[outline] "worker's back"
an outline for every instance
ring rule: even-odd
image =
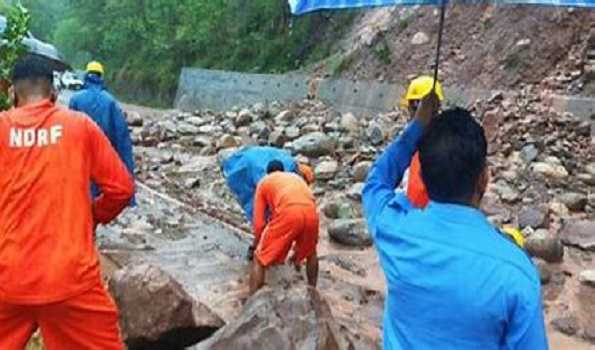
[[[378,218],[375,235],[375,242],[388,283],[388,295],[385,313],[385,349],[480,349],[484,350],[515,349],[542,349],[541,342],[534,343],[536,334],[543,328],[540,300],[540,284],[531,261],[524,251],[497,232],[480,211],[469,207],[431,202],[425,210],[416,209],[407,211],[396,210],[398,201],[386,208]],[[399,202],[406,203],[404,198]]]
[[[133,184],[124,167],[100,130],[87,116],[55,106],[48,100],[0,114],[0,166],[3,170],[0,174],[0,208],[0,301],[28,304],[56,302],[82,292],[96,283],[99,277],[98,258],[94,244],[93,229],[92,203],[89,188],[92,177],[108,190],[109,196],[96,205],[95,216],[108,221],[121,210],[132,195]]]
[[[315,205],[315,199],[310,189],[302,177],[294,173],[286,172],[274,172],[263,178],[257,188],[257,193],[263,193],[267,206],[276,212],[288,206],[295,205]]]
[[[114,109],[118,108],[116,101],[110,93],[106,91],[102,78],[93,74],[88,74],[85,78],[85,88],[72,96],[70,103],[70,108],[74,110],[83,112],[91,117],[100,127],[104,131],[111,143],[115,146],[117,137],[117,132],[115,123],[113,119]]]

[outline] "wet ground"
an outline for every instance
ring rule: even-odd
[[[102,228],[98,231],[98,243],[104,257],[103,266],[107,274],[121,266],[130,263],[150,262],[165,270],[178,279],[189,293],[205,304],[227,321],[234,319],[241,310],[242,301],[247,297],[247,273],[249,265],[244,256],[251,239],[246,229],[246,223],[235,201],[230,197],[223,180],[217,170],[217,157],[197,155],[192,149],[171,149],[158,147],[135,147],[135,154],[139,163],[137,191],[138,208],[129,209],[114,225]],[[342,331],[355,345],[355,349],[375,349],[380,348],[384,293],[384,280],[373,249],[349,249],[329,242],[323,220],[320,247],[321,264],[319,288],[329,303]],[[285,265],[270,272],[267,283],[283,288],[289,288],[296,283],[305,283],[305,276]],[[550,330],[549,337],[552,349],[569,350],[595,350],[594,346]],[[147,118],[159,118],[162,112],[136,106],[126,106]],[[67,94],[60,99],[66,104],[68,98]],[[160,159],[167,159],[159,167]],[[201,183],[194,189],[193,182]]]

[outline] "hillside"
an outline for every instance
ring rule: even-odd
[[[516,6],[495,7],[490,5],[474,6],[449,6],[446,16],[441,77],[448,84],[460,85],[469,88],[507,89],[517,87],[522,84],[538,84],[547,80],[544,85],[566,93],[591,95],[595,92],[585,73],[588,52],[595,49],[595,11],[561,8]],[[412,8],[384,8],[362,13],[355,20],[350,32],[341,42],[336,54],[314,68],[318,73],[365,80],[377,80],[401,83],[418,74],[431,72],[434,62],[438,25],[438,9],[431,7]]]

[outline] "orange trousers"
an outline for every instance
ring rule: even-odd
[[[278,214],[273,217],[264,230],[258,246],[256,250],[256,257],[261,264],[266,267],[275,264],[284,264],[293,245],[295,263],[300,263],[311,255],[316,252],[319,235],[319,216],[315,205],[292,205],[282,209]]]
[[[73,350],[77,349],[94,350],[124,350],[118,323],[118,313],[115,303],[100,282],[96,287],[80,295],[58,303],[46,305],[13,305],[0,302],[0,350],[23,350],[36,330],[40,329],[46,350]]]

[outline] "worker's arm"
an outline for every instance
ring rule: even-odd
[[[91,180],[96,183],[101,190],[102,194],[94,200],[93,207],[94,218],[96,222],[104,224],[108,223],[116,217],[128,204],[134,193],[134,182],[128,171],[116,152],[107,138],[97,125],[85,116],[84,121],[86,123],[89,137],[89,148],[91,163]]]
[[[130,173],[133,175],[135,166],[132,146],[132,142],[127,121],[121,108],[115,102],[112,104],[111,111],[112,119],[114,123],[116,135],[116,150],[121,157]]]
[[[395,189],[401,181],[406,170],[409,166],[413,155],[416,150],[418,142],[423,132],[422,124],[419,121],[415,120],[408,125],[404,131],[384,152],[374,163],[370,171],[362,193],[363,204],[365,215],[373,237],[375,234],[375,223],[376,219],[386,205],[395,195]]]
[[[362,193],[363,205],[366,218],[372,238],[375,238],[376,232],[376,220],[386,206],[395,196],[395,189],[400,183],[406,170],[409,166],[414,153],[417,149],[417,145],[422,136],[424,130],[438,114],[439,106],[439,97],[434,93],[430,93],[424,97],[417,111],[414,121],[409,124],[401,135],[396,139],[375,162],[370,171]],[[405,202],[395,206],[405,210],[409,203],[405,199]]]
[[[536,279],[532,285],[517,282],[518,287],[509,290],[509,318],[505,336],[506,349],[515,350],[533,349],[538,350],[544,350],[548,349],[548,344],[544,322],[542,302],[540,289],[538,284],[540,280]]]
[[[257,187],[254,198],[253,217],[253,228],[255,239],[254,245],[255,247],[258,243],[266,225],[266,212],[267,208],[266,199],[266,184],[262,180]]]
[[[130,174],[134,179],[135,170],[135,166],[132,142],[127,121],[122,110],[118,104],[114,102],[111,107],[111,114],[115,129],[116,136],[115,145],[116,150],[125,164]],[[132,204],[133,206],[136,204],[133,196]]]

